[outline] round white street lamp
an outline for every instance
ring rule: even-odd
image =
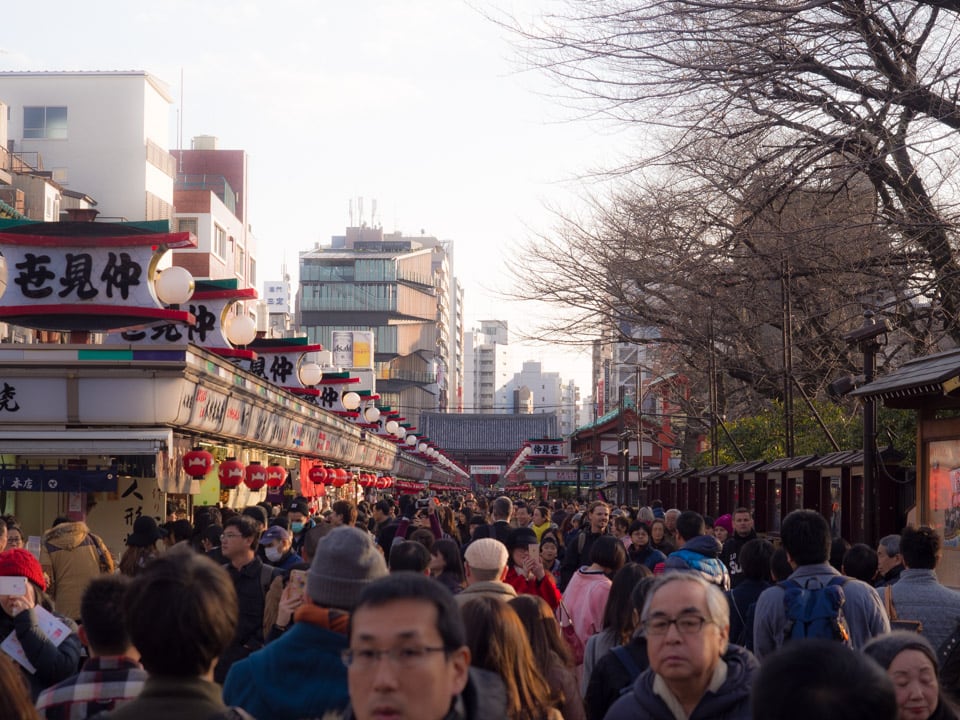
[[[299,375],[301,383],[305,386],[313,386],[319,383],[322,378],[322,369],[317,363],[306,363],[300,366]]]
[[[156,276],[154,282],[154,288],[159,300],[166,305],[179,305],[187,302],[192,297],[195,287],[194,279],[192,275],[187,269],[176,266],[172,266],[165,269]]]
[[[361,402],[361,396],[355,392],[347,392],[342,396],[341,401],[344,408],[349,411],[357,410]]]

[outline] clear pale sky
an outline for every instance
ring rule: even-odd
[[[465,287],[468,328],[481,319],[506,318],[514,331],[528,326],[542,309],[503,302],[493,291],[509,284],[503,269],[511,264],[511,247],[534,230],[548,229],[553,223],[544,205],[574,208],[584,185],[571,178],[612,161],[623,138],[596,124],[574,121],[542,74],[524,71],[508,35],[481,14],[493,8],[484,0],[353,0],[343,3],[308,0],[163,0],[151,4],[118,0],[78,3],[54,0],[43,3],[10,3],[3,8],[4,35],[0,42],[0,70],[146,70],[165,82],[179,105],[182,72],[182,121],[185,148],[195,135],[217,135],[222,149],[243,149],[249,154],[248,216],[259,245],[258,283],[279,277],[283,261],[296,281],[298,253],[343,232],[349,221],[349,199],[363,197],[367,221],[374,198],[383,229],[455,240],[455,272]],[[540,359],[548,369],[578,382],[583,397],[589,396],[589,352],[532,347],[514,353],[516,361]],[[516,12],[533,13],[549,0],[516,3]],[[176,147],[176,108],[171,108],[171,148]]]

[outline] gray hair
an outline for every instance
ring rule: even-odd
[[[641,615],[641,621],[646,623],[654,596],[663,587],[674,582],[688,582],[696,584],[704,588],[708,619],[719,627],[729,630],[730,605],[722,590],[716,585],[709,582],[698,574],[687,572],[669,572],[658,576],[652,588],[648,591]],[[726,652],[725,645],[722,652]]]
[[[670,508],[672,509],[668,509],[665,513],[665,517],[669,516],[678,517],[681,513],[680,509],[674,508]]]
[[[638,520],[645,522],[649,525],[655,518],[655,515],[650,507],[644,506],[639,509],[638,514]]]
[[[900,554],[900,546],[901,536],[898,534],[893,534],[882,537],[879,541],[879,546],[884,548],[884,550],[889,557],[893,557],[896,555]]]

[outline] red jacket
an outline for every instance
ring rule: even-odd
[[[541,581],[529,580],[517,572],[516,567],[511,564],[503,581],[512,586],[518,594],[528,594],[541,596],[554,611],[559,606],[561,595],[551,574],[548,570]]]

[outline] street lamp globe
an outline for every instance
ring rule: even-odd
[[[195,287],[194,278],[187,269],[176,266],[172,266],[165,269],[157,275],[154,281],[154,289],[159,300],[166,305],[179,305],[188,301],[192,297]]]

